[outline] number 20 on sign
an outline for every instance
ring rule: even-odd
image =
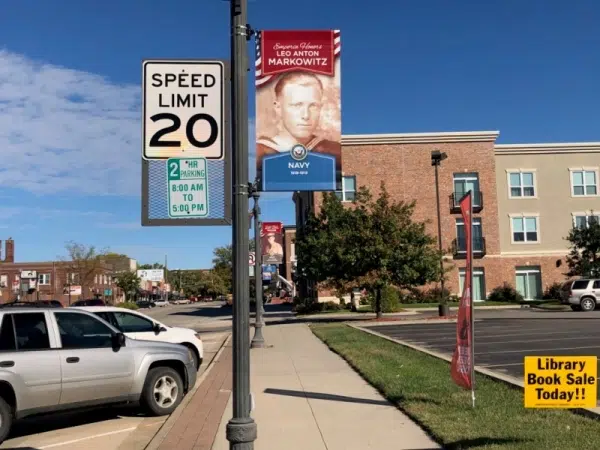
[[[168,194],[168,201],[169,217],[174,218],[200,218],[208,216],[209,212],[208,193],[208,177],[206,160],[202,158],[185,159],[183,158],[169,158],[167,162]]]

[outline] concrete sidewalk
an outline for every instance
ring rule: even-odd
[[[270,325],[263,328],[265,339],[270,348],[251,350],[251,388],[255,401],[255,410],[252,414],[258,426],[258,438],[255,444],[256,450],[358,450],[391,448],[398,449],[435,449],[441,447],[433,441],[411,420],[388,402],[372,387],[367,383],[342,359],[331,351],[316,337],[305,324]],[[232,415],[231,397],[218,429],[212,450],[228,450],[229,446],[225,436],[225,427]]]

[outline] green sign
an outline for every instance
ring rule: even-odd
[[[105,289],[104,292],[104,296],[111,296],[112,294],[112,289]]]
[[[202,158],[185,159],[183,158],[170,158],[167,162],[168,194],[168,201],[169,217],[174,218],[200,218],[208,216],[209,212],[208,203],[208,183],[206,159]]]

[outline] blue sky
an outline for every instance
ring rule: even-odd
[[[0,239],[14,238],[18,261],[50,260],[64,254],[64,243],[69,240],[122,252],[142,262],[162,261],[167,254],[170,268],[210,267],[213,247],[230,243],[230,227],[140,227],[140,98],[141,62],[142,58],[229,58],[228,2],[217,0],[181,0],[169,3],[155,1],[23,0],[3,4],[0,43]],[[499,143],[600,141],[600,91],[598,87],[600,35],[600,4],[594,1],[506,0],[496,2],[428,0],[381,0],[377,2],[249,0],[249,22],[258,29],[342,29],[343,134],[443,131],[500,130]],[[263,203],[264,219],[294,224],[292,195],[271,195]],[[92,97],[94,103],[85,107],[71,101],[81,91]],[[254,116],[253,81],[250,77],[250,115]],[[253,46],[249,44],[250,62],[254,61]]]

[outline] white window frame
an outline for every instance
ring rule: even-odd
[[[349,192],[353,192],[356,196],[356,176],[352,175],[343,175],[342,178],[342,189],[341,191],[337,191],[337,193],[341,193],[342,198],[341,199],[342,202],[346,203],[346,202],[350,203],[354,201],[355,200],[350,200],[346,199],[346,193]],[[353,178],[355,187],[352,191],[348,190],[347,192],[346,187],[346,179],[348,178]]]
[[[455,186],[456,180],[463,181],[475,181],[477,185],[477,192],[472,192],[473,206],[476,207],[482,206],[478,203],[480,203],[481,195],[480,196],[481,188],[479,173],[477,172],[466,172],[462,173],[458,172],[453,174],[453,183],[452,187],[454,195],[454,202],[457,207],[459,204],[460,198],[456,197],[457,192]],[[466,194],[466,192],[463,193]]]
[[[506,169],[507,176],[508,198],[511,199],[525,199],[523,200],[532,199],[537,199],[538,190],[537,181],[537,169],[521,169]],[[534,196],[524,196],[523,175],[525,173],[531,173],[533,177],[533,182]],[[512,174],[519,174],[520,178],[520,182],[521,196],[513,196],[511,191],[512,187],[510,178]]]
[[[574,212],[572,213],[572,217],[573,227],[576,228],[576,218],[579,217],[585,217],[586,221],[586,227],[590,226],[589,225],[589,219],[592,217],[596,217],[600,222],[600,212],[592,211],[582,211],[580,212]]]
[[[39,285],[51,285],[51,274],[49,273],[39,273],[38,276],[38,280],[37,280]]]
[[[511,239],[511,244],[518,245],[532,245],[539,244],[543,241],[541,240],[540,221],[540,217],[539,213],[520,213],[518,214],[509,214],[510,225]],[[530,218],[534,218],[536,221],[536,225],[537,241],[527,241],[529,240],[521,241],[514,241],[514,226],[513,219],[519,219],[517,218],[523,219],[524,231],[525,235],[525,239],[527,239],[525,227],[525,219]]]
[[[484,298],[481,300],[472,300],[475,302],[485,302],[487,299],[487,290],[485,274],[485,268],[473,267],[473,277],[474,277],[480,274],[483,278]],[[459,297],[462,296],[464,285],[462,281],[462,274],[466,272],[466,268],[459,268],[458,271],[459,291],[458,293]]]
[[[580,167],[576,168],[569,168],[570,175],[571,197],[575,198],[592,197],[596,197],[600,196],[600,188],[599,190],[600,179],[599,181],[600,173],[598,167]],[[587,185],[585,183],[585,172],[591,172],[595,173],[595,180],[596,194],[589,194],[585,193],[585,189]],[[575,187],[574,182],[574,172],[583,172],[584,186],[584,195],[576,195],[574,191]]]
[[[517,288],[516,279],[517,279],[517,275],[522,274],[526,274],[528,278],[530,274],[539,274],[540,284],[540,288],[543,289],[541,267],[537,266],[532,266],[526,269],[525,268],[517,269],[517,267],[524,267],[522,266],[516,266],[515,269],[515,289]],[[531,301],[537,299],[533,298],[527,298],[524,296],[525,300]],[[529,286],[529,283],[527,279],[527,286]],[[541,291],[540,294],[544,294]]]

